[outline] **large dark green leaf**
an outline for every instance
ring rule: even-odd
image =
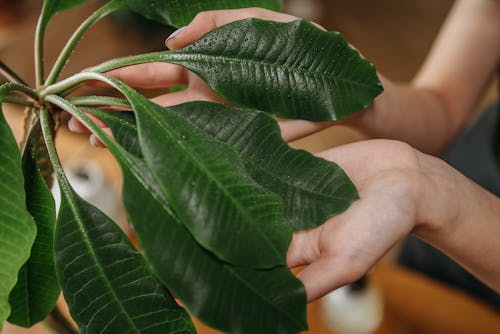
[[[233,148],[209,137],[175,114],[153,103],[129,88],[122,85],[121,89],[127,96],[135,112],[141,148],[145,160],[155,175],[165,195],[185,225],[199,242],[221,259],[231,263],[254,268],[267,268],[285,264],[286,252],[291,241],[292,231],[285,221],[283,213],[283,204],[280,197],[262,188],[247,175],[240,157]]]
[[[55,271],[53,248],[53,236],[56,217],[54,200],[43,178],[39,173],[36,163],[37,155],[34,149],[38,143],[38,135],[40,131],[32,131],[32,136],[23,156],[23,168],[25,181],[26,201],[27,209],[34,218],[37,225],[37,235],[31,251],[31,255],[29,259],[20,270],[17,283],[10,295],[9,300],[12,310],[8,321],[24,327],[29,327],[45,318],[55,306],[60,290]]]
[[[244,8],[249,7],[260,7],[275,10],[279,10],[281,6],[281,0],[185,0],[181,1],[177,0],[115,0],[115,2],[122,3],[131,10],[153,20],[176,27],[180,27],[188,24],[198,12],[204,11],[222,9]]]
[[[0,278],[0,328],[9,315],[11,310],[9,303],[9,295],[16,283],[19,270],[28,259],[36,234],[36,224],[26,208],[26,202],[20,152],[11,130],[4,117],[1,106],[4,96],[12,88],[7,84],[0,88],[0,150],[1,154],[0,163]]]
[[[228,24],[212,31],[194,43],[181,50],[159,52],[120,59],[108,62],[93,70],[101,72],[133,64],[157,61],[177,64],[185,67],[197,74],[217,92],[228,100],[242,106],[265,111],[279,117],[317,121],[325,121],[341,119],[356,111],[368,107],[374,98],[383,91],[373,64],[361,58],[358,52],[351,48],[339,32],[326,32],[304,20],[299,20],[289,23],[270,22],[257,19],[248,19]]]
[[[245,109],[237,110],[218,104],[203,102],[193,102],[171,107],[169,109],[218,140],[230,144],[240,153],[247,171],[253,179],[266,188],[278,194],[284,199],[286,220],[295,229],[308,229],[318,226],[331,216],[345,210],[352,202],[358,198],[356,188],[338,165],[316,157],[305,151],[292,149],[281,138],[279,127],[274,119],[262,112]],[[135,121],[131,113],[123,112],[111,112],[95,109],[89,111],[105,121],[110,127],[115,137],[120,144],[135,155],[139,146]]]
[[[193,333],[194,329],[186,312],[179,307],[168,293],[150,274],[142,257],[133,247],[121,230],[109,218],[92,206],[81,199],[72,191],[62,188],[62,201],[56,229],[56,239],[55,244],[57,272],[72,315],[79,326],[81,333]]]
[[[278,194],[285,200],[285,213],[288,223],[295,229],[308,229],[321,225],[326,219],[347,209],[352,202],[358,198],[356,188],[342,169],[336,164],[314,156],[304,150],[296,150],[290,147],[283,141],[278,124],[273,118],[262,112],[247,110],[236,110],[219,104],[204,102],[193,102],[170,108],[184,117],[193,124],[220,141],[230,144],[240,153],[244,161],[246,169],[253,179],[266,188]]]
[[[305,291],[300,281],[295,278],[287,268],[281,267],[268,270],[259,270],[245,269],[227,264],[199,245],[173,212],[146,163],[128,152],[104,135],[103,140],[120,164],[123,172],[123,192],[124,202],[144,253],[160,279],[181,299],[189,310],[202,320],[215,327],[231,333],[296,333],[307,328],[305,309],[306,300]]]
[[[230,265],[221,261],[198,244],[172,211],[147,166],[143,161],[115,146],[109,146],[122,168],[124,180],[123,189],[124,203],[142,249],[157,275],[175,294],[192,313],[211,326],[230,333],[258,333],[262,334],[297,333],[307,328],[306,315],[306,297],[304,287],[286,267],[280,267],[269,270],[252,270]]]

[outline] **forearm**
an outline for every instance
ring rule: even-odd
[[[495,0],[458,0],[452,10],[422,68],[411,83],[403,84],[394,83],[382,77],[385,92],[377,98],[369,110],[359,113],[359,122],[349,122],[373,138],[385,138],[405,141],[421,151],[432,154],[440,153],[451,142],[467,123],[482,93],[496,72],[500,56],[500,2]]]
[[[500,200],[495,196],[477,185],[445,163],[437,159],[422,154],[420,159],[422,169],[428,181],[421,184],[420,201],[418,211],[417,224],[414,233],[422,239],[440,249],[485,283],[494,289],[500,292]]]
[[[459,129],[451,124],[450,115],[448,111],[449,107],[439,94],[432,90],[423,88],[417,88],[410,84],[395,83],[382,77],[381,79],[385,88],[385,93],[375,100],[368,110],[356,114],[353,118],[346,121],[347,124],[355,128],[370,138],[379,138],[392,139],[406,142],[420,151],[435,155],[442,151],[456,135]]]

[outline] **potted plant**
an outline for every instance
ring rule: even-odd
[[[358,197],[355,187],[339,166],[288,146],[282,139],[274,116],[322,121],[339,119],[367,106],[382,89],[372,64],[360,57],[337,32],[325,32],[305,20],[281,23],[251,19],[235,22],[216,29],[186,48],[116,59],[58,82],[60,73],[82,35],[98,20],[118,10],[131,10],[151,19],[177,27],[185,25],[200,11],[221,8],[220,1],[109,0],[81,25],[67,43],[48,75],[44,74],[43,55],[44,30],[55,13],[80,5],[84,0],[45,0],[36,31],[35,47],[36,87],[31,88],[2,62],[0,72],[9,82],[0,87],[0,103],[13,103],[27,106],[26,133],[20,149],[0,112],[0,255],[0,325],[5,321],[28,327],[44,319],[53,309],[61,289],[81,333],[195,333],[188,314],[171,295],[181,300],[185,308],[210,326],[232,333],[295,333],[306,329],[304,287],[286,266],[285,255],[294,230],[307,229],[320,225],[329,217],[345,210]],[[106,145],[121,166],[123,174],[123,201],[140,246],[138,252],[119,228],[101,212],[80,198],[71,187],[61,166],[54,143],[63,111],[77,117]],[[183,66],[196,74],[234,106],[197,101],[167,108],[155,104],[125,84],[103,73],[120,67],[147,62],[166,62]],[[68,95],[87,80],[99,80],[120,91],[124,98]],[[224,2],[223,7],[259,6],[277,10],[281,4],[275,0],[236,0]],[[49,187],[53,173],[61,190],[62,202],[57,218]],[[88,112],[102,119],[112,128],[114,138],[107,135],[87,116]],[[106,106],[117,106],[126,111],[107,111]]]

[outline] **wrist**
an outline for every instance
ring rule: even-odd
[[[454,228],[463,216],[462,211],[463,203],[463,194],[470,182],[463,176],[442,160],[426,154],[418,152],[420,170],[422,177],[418,187],[418,201],[416,223],[413,233],[428,242],[433,244],[442,236],[446,237]]]

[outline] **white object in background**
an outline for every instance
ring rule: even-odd
[[[125,220],[118,195],[115,190],[106,178],[100,166],[90,160],[82,160],[72,163],[64,168],[67,177],[70,184],[78,195],[83,199],[99,209],[119,225],[122,229],[126,229],[126,220]],[[56,204],[57,211],[60,205],[60,189],[55,181],[52,190]]]
[[[322,309],[323,317],[328,327],[338,334],[369,334],[375,332],[381,324],[383,317],[383,311],[384,307],[382,294],[379,289],[368,281],[362,287],[354,288],[349,285],[337,289],[322,298]]]

